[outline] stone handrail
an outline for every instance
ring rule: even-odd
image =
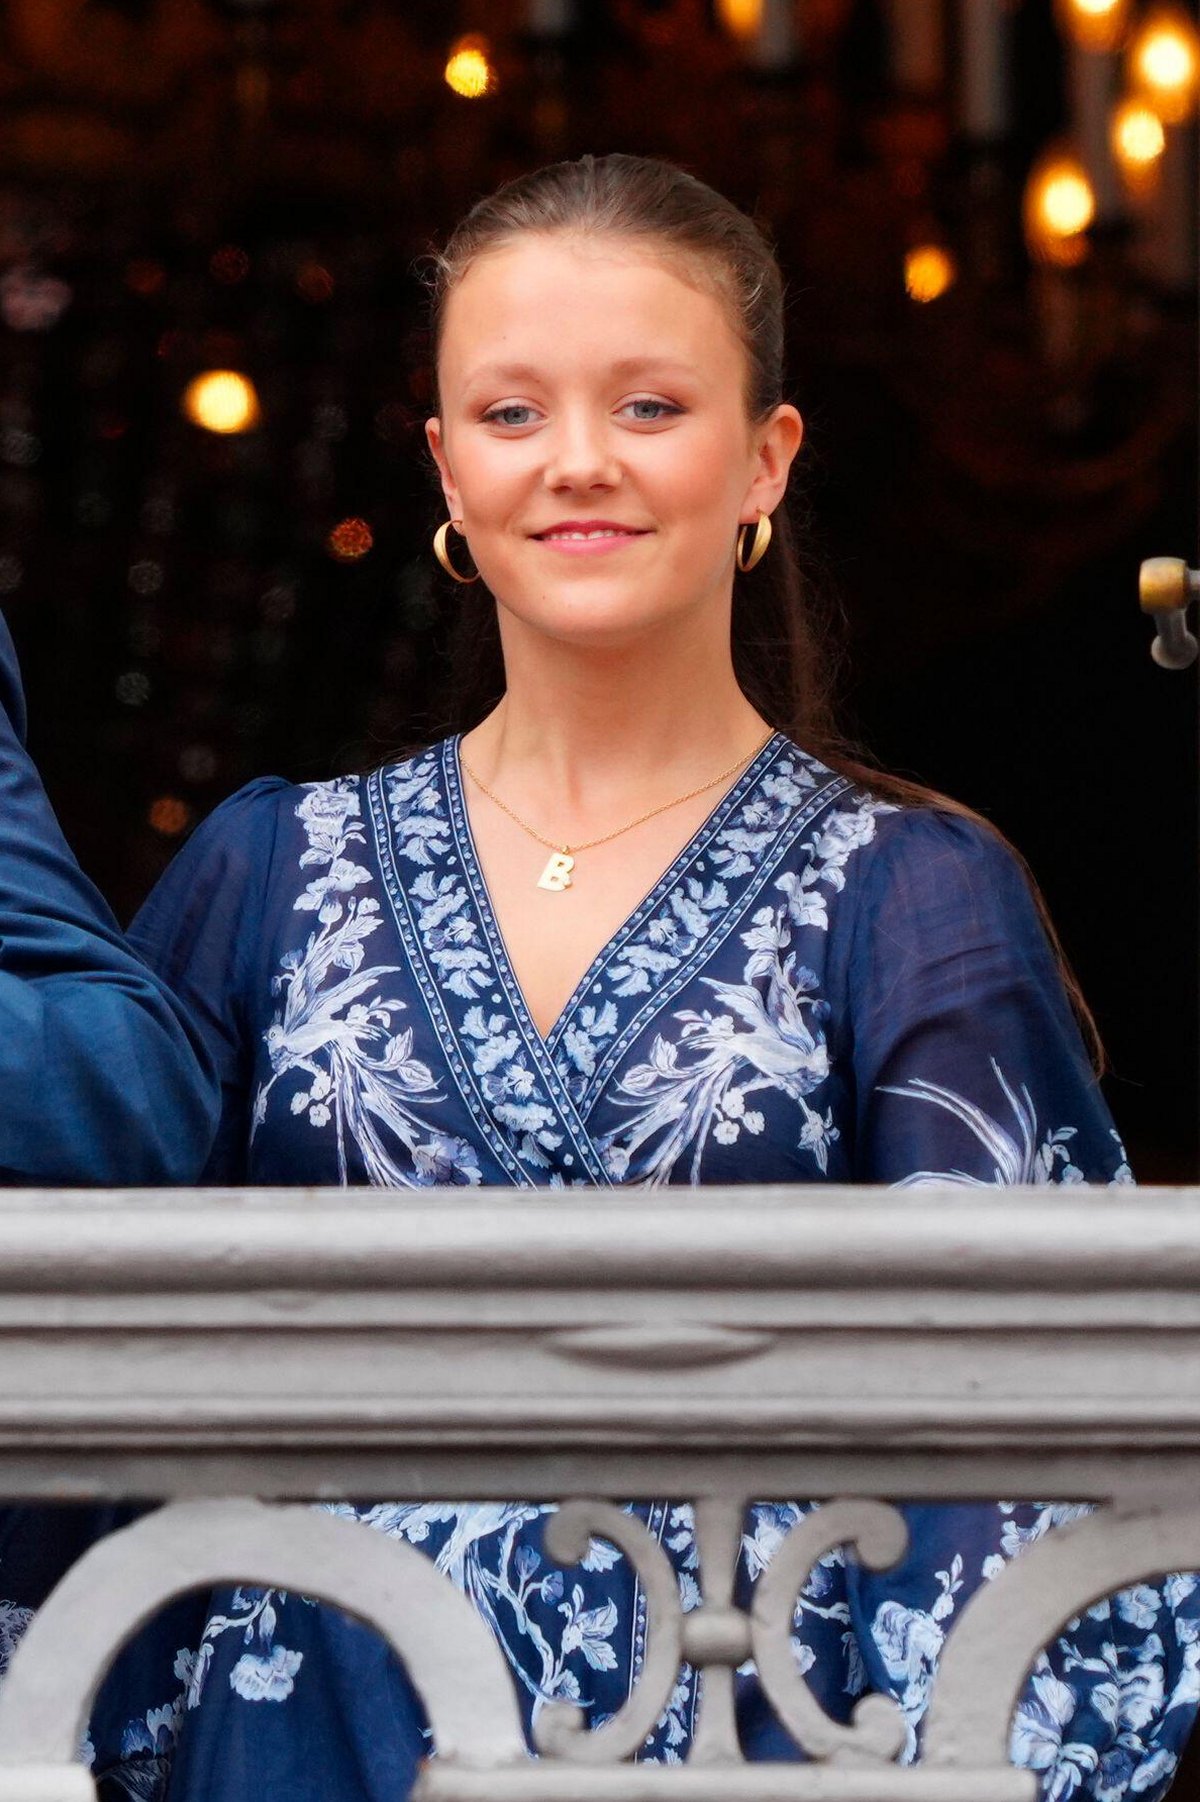
[[[439,1754],[419,1779],[419,1802],[1034,1802],[1036,1779],[1007,1763],[1008,1724],[1031,1661],[1068,1619],[1116,1588],[1200,1561],[1200,1191],[759,1189],[671,1192],[8,1192],[0,1197],[0,1497],[159,1497],[168,1505],[93,1547],[67,1575],[26,1633],[0,1695],[0,1802],[95,1802],[91,1776],[73,1759],[92,1693],[122,1641],[174,1594],[223,1580],[265,1583],[336,1601],[391,1640],[426,1705]],[[626,1709],[600,1729],[581,1733],[569,1710],[547,1709],[530,1760],[504,1659],[470,1606],[418,1551],[294,1502],[371,1495],[412,1498],[576,1498],[552,1519],[548,1551],[568,1562],[599,1532],[635,1560],[652,1613],[648,1659]],[[895,1763],[904,1734],[892,1702],[868,1696],[848,1726],[826,1718],[795,1671],[788,1640],[795,1597],[814,1561],[839,1544],[881,1569],[903,1553],[904,1520],[880,1498],[993,1498],[1003,1495],[1094,1500],[1098,1511],[1032,1546],[966,1604],[944,1650],[918,1766]],[[658,1545],[612,1500],[654,1494],[695,1502],[703,1603],[686,1616]],[[745,1613],[732,1600],[743,1505],[772,1496],[826,1500],[785,1541]],[[770,1702],[813,1762],[744,1765],[736,1746],[732,1671],[753,1656]],[[682,1658],[706,1670],[697,1735],[687,1764],[628,1763],[661,1711]]]

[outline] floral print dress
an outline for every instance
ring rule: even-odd
[[[210,1181],[286,1184],[593,1186],[857,1181],[896,1185],[1129,1181],[1124,1156],[1090,1070],[1022,873],[987,829],[934,808],[894,808],[825,768],[780,734],[771,740],[589,968],[545,1040],[534,1027],[509,964],[472,844],[456,739],[365,777],[303,786],[258,781],[220,807],[179,854],[134,926],[134,942],[190,1009],[221,1073],[225,1105]],[[430,1747],[424,1717],[396,1659],[361,1626],[301,1596],[241,1588],[214,1595],[193,1621],[184,1605],[145,1634],[112,1674],[92,1722],[94,1767],[110,1794],[184,1802],[396,1802]],[[368,1527],[417,1545],[476,1603],[503,1647],[530,1722],[549,1700],[574,1700],[595,1725],[620,1708],[645,1658],[645,1602],[624,1558],[600,1541],[574,1570],[547,1559],[542,1502],[480,1503],[343,1505]],[[1014,1721],[1013,1756],[1042,1773],[1046,1797],[1157,1798],[1165,1791],[1200,1696],[1200,1597],[1194,1577],[1175,1576],[1093,1607],[1039,1658]],[[796,1605],[794,1651],[823,1708],[844,1720],[864,1690],[892,1694],[906,1713],[912,1758],[943,1640],[969,1594],[1073,1508],[1004,1503],[909,1506],[910,1548],[899,1566],[873,1574],[836,1551],[814,1568]],[[686,1608],[699,1600],[693,1520],[688,1506],[648,1499],[630,1505],[673,1559]],[[740,1577],[743,1602],[782,1537],[813,1503],[755,1504],[745,1518]],[[749,1665],[738,1675],[740,1735],[750,1759],[801,1756],[769,1711]],[[697,1682],[686,1667],[642,1758],[683,1759],[692,1733]]]

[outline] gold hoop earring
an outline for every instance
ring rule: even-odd
[[[736,553],[737,568],[745,574],[755,568],[765,554],[772,537],[772,528],[770,516],[760,510],[754,532],[754,537],[749,553],[745,552],[746,535],[750,528],[748,524],[741,525],[738,535]]]
[[[437,529],[433,539],[433,549],[436,559],[444,570],[459,584],[469,585],[480,580],[480,575],[478,571],[469,576],[460,574],[453,566],[447,549],[447,538],[451,525],[462,536],[462,522],[448,519]]]

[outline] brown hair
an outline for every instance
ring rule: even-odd
[[[430,260],[429,286],[435,371],[448,298],[476,260],[525,234],[566,234],[641,240],[723,301],[747,356],[746,406],[751,422],[762,422],[784,398],[784,283],[773,249],[758,224],[722,195],[672,163],[617,153],[554,164],[513,179],[473,206]],[[835,667],[828,611],[805,578],[797,548],[797,530],[786,499],[773,514],[773,538],[767,557],[751,574],[735,573],[732,609],[732,657],[741,690],[764,719],[826,765],[890,801],[936,807],[998,830],[959,802],[877,767],[838,730],[835,714]],[[494,603],[485,590],[460,590],[451,654],[451,729],[466,732],[483,718],[504,692],[504,672]],[[1028,866],[1010,844],[1024,871],[1098,1071],[1104,1063],[1099,1035]]]

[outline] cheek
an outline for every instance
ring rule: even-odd
[[[663,513],[676,529],[672,535],[678,558],[699,558],[705,562],[714,557],[721,561],[736,532],[738,497],[731,492],[727,470],[719,470],[703,480],[695,476],[677,484]]]
[[[728,438],[714,434],[688,447],[687,454],[663,464],[648,476],[657,490],[665,509],[709,532],[724,533],[727,516],[736,512],[741,498],[733,478],[728,451]]]
[[[528,491],[532,477],[516,457],[490,454],[488,446],[482,446],[460,461],[456,468],[463,507],[479,527],[499,526]]]

